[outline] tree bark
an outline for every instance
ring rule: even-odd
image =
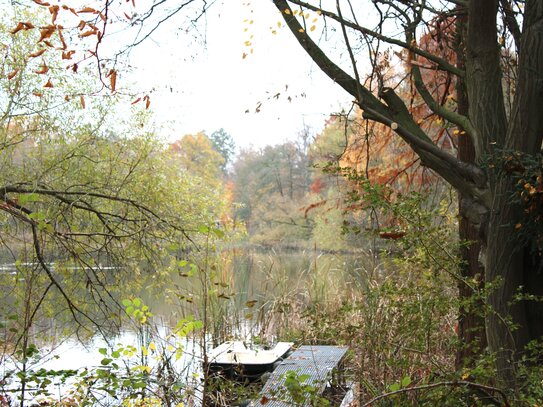
[[[456,357],[456,366],[457,370],[473,365],[476,359],[487,346],[483,308],[483,303],[474,299],[474,293],[471,287],[460,281],[459,286],[459,297],[461,304],[458,311],[458,330],[459,346]],[[468,209],[466,203],[469,198],[459,193],[459,240],[466,243],[461,248],[461,256],[460,275],[464,281],[478,281],[477,288],[481,289],[484,283],[484,268],[481,263],[479,257],[482,246],[480,229],[481,225],[477,225],[468,219],[464,214]],[[465,52],[464,54],[467,17],[463,7],[459,7],[456,24],[457,41],[456,46],[457,67],[461,70],[465,71]],[[460,134],[458,140],[458,157],[462,162],[475,163],[476,157],[474,145],[470,138],[465,134]],[[463,77],[458,77],[456,84],[457,114],[468,116],[469,112],[469,105]],[[459,131],[465,131],[461,127]]]

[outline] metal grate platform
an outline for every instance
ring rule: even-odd
[[[297,376],[304,375],[310,376],[302,383],[311,385],[317,389],[316,394],[321,395],[324,391],[328,382],[332,377],[333,369],[339,367],[348,349],[347,347],[327,346],[308,346],[306,345],[299,348],[286,359],[275,369],[262,390],[258,400],[252,402],[251,406],[282,407],[289,407],[293,405],[290,395],[285,386],[285,379],[288,372],[295,372]]]

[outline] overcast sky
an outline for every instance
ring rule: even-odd
[[[351,98],[313,65],[286,27],[278,27],[281,18],[272,2],[260,0],[253,4],[230,0],[217,2],[200,22],[198,32],[194,30],[189,33],[179,29],[181,20],[172,21],[162,27],[131,53],[130,62],[135,67],[134,81],[140,90],[155,89],[151,96],[157,125],[162,126],[166,137],[171,140],[203,130],[208,134],[223,127],[234,138],[238,147],[252,146],[259,147],[294,138],[306,125],[316,132],[320,131],[328,115],[350,107]]]

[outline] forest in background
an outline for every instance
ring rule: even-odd
[[[381,14],[382,21],[404,21],[405,42],[344,19],[338,4],[336,13],[298,0],[275,0],[284,24],[317,66],[355,98],[357,107],[331,115],[321,132],[304,129],[290,141],[260,149],[243,148],[236,154],[231,135],[224,131],[183,135],[173,142],[160,139],[160,129],[153,128],[150,95],[118,91],[115,60],[84,64],[97,56],[108,9],[73,9],[36,1],[37,10],[13,5],[13,19],[3,18],[0,33],[4,52],[1,81],[0,196],[2,318],[0,403],[24,406],[36,403],[59,405],[232,405],[222,395],[234,393],[237,400],[255,396],[245,386],[222,387],[203,372],[192,372],[175,363],[187,355],[187,338],[199,339],[203,361],[210,343],[215,344],[251,326],[251,339],[261,342],[274,338],[302,343],[349,345],[348,373],[358,389],[358,405],[538,405],[541,400],[540,286],[541,264],[541,131],[530,106],[541,106],[525,73],[540,51],[521,48],[518,18],[524,23],[527,42],[542,11],[530,2],[521,8],[505,2],[500,7],[505,33],[496,41],[497,21],[486,21],[474,1],[467,4],[468,26],[456,6],[439,11],[425,4],[384,2],[397,12]],[[331,61],[310,37],[316,25],[300,26],[323,16],[339,25],[351,63],[355,57],[346,28],[403,49],[383,49],[370,54],[372,73],[363,81],[354,63],[352,77]],[[60,324],[63,336],[89,341],[99,334],[106,342],[94,367],[75,370],[48,370],[39,367],[50,321]],[[253,268],[238,268],[242,250],[265,250],[271,253]],[[163,298],[175,321],[162,325],[152,306],[156,298]],[[127,327],[138,336],[138,346],[115,343],[115,335]],[[288,272],[282,256],[288,253],[312,255]],[[300,404],[327,405],[298,379],[303,389]],[[81,18],[71,35],[56,21],[66,15]],[[68,383],[70,391],[57,396],[50,386]],[[260,292],[247,286],[254,273],[260,275]],[[79,42],[88,46],[81,60],[71,46]],[[351,271],[345,255],[360,259]]]

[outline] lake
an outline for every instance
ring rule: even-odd
[[[362,253],[327,253],[314,250],[262,250],[228,249],[208,257],[203,268],[202,258],[187,262],[181,260],[161,274],[143,273],[128,284],[114,286],[111,295],[131,317],[126,316],[122,309],[108,306],[107,314],[102,311],[91,313],[102,318],[104,329],[101,333],[86,320],[75,323],[61,297],[51,289],[51,301],[44,300],[42,306],[46,312],[32,323],[28,336],[21,335],[21,321],[13,319],[13,314],[3,315],[3,347],[0,384],[0,394],[11,397],[12,402],[20,406],[21,379],[25,378],[24,400],[71,400],[86,394],[90,401],[94,397],[107,405],[119,405],[112,395],[141,393],[141,397],[168,396],[167,392],[175,388],[176,395],[172,400],[198,405],[199,392],[195,391],[201,381],[201,362],[205,352],[222,341],[233,338],[263,342],[272,342],[303,325],[302,313],[307,307],[350,299],[378,271],[379,259]],[[20,287],[28,285],[27,279],[39,279],[32,273],[20,272],[26,265],[7,263],[0,267],[0,275],[5,302],[11,310],[21,309],[29,295],[17,291],[13,285]],[[82,310],[90,313],[92,309],[88,293],[78,295],[75,285],[70,294],[84,298]],[[117,267],[102,267],[102,273],[127,273]],[[63,270],[65,281],[69,282],[72,275],[79,274],[77,269]],[[25,359],[21,352],[22,347],[28,351]]]

